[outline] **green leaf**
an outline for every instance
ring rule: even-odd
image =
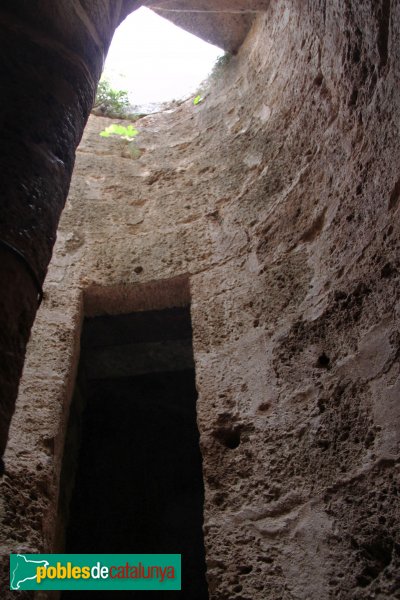
[[[203,99],[201,95],[199,95],[194,98],[193,103],[195,105],[197,105],[203,101]]]
[[[102,137],[110,137],[111,135],[115,135],[119,136],[123,139],[130,141],[132,141],[135,136],[138,135],[139,131],[131,125],[127,126],[128,127],[117,124],[112,124],[104,129],[99,135]]]
[[[117,124],[113,124],[106,128],[106,130],[110,131],[111,134],[120,135],[122,135],[121,136],[126,134],[126,127]]]
[[[126,128],[127,132],[127,135],[130,137],[134,137],[139,134],[138,130],[131,125],[130,125]]]

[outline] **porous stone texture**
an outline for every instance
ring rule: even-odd
[[[6,457],[9,473],[1,484],[0,529],[2,552],[53,549],[59,478],[68,410],[79,353],[80,326],[83,314],[121,313],[191,303],[198,409],[205,487],[204,529],[210,598],[217,600],[363,600],[400,598],[399,479],[400,426],[399,333],[400,59],[400,1],[312,2],[272,1],[265,15],[259,15],[237,57],[233,57],[202,104],[186,103],[175,109],[141,119],[136,125],[140,132],[131,149],[122,139],[100,139],[99,132],[112,121],[92,116],[82,142],[45,289],[45,298],[34,329]]]

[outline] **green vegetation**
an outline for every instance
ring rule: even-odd
[[[198,89],[194,98],[193,103],[195,106],[205,101],[206,98],[213,83],[223,76],[224,72],[226,69],[232,58],[232,54],[226,51],[222,56],[218,57],[209,76],[202,83]]]
[[[95,102],[93,108],[95,112],[103,114],[105,116],[116,118],[129,118],[129,113],[130,103],[128,93],[126,90],[117,90],[111,87],[111,84],[105,79],[101,79],[98,85]]]
[[[222,56],[218,57],[215,63],[210,76],[211,79],[215,79],[221,76],[223,72],[232,59],[232,54],[228,52],[225,52]]]
[[[130,142],[134,140],[135,136],[139,134],[138,130],[133,127],[133,125],[128,125],[127,127],[117,124],[112,124],[105,128],[99,135],[102,137],[109,137],[113,135],[117,135],[122,139],[126,140]]]
[[[130,106],[128,92],[121,90],[114,90],[106,79],[102,79],[99,84],[95,103],[93,108],[95,113],[114,118],[125,119],[134,119],[139,117],[139,115],[132,115],[129,111]],[[113,123],[105,128],[99,135],[104,138],[113,137],[118,137],[121,141],[121,149],[122,155],[133,158],[138,158],[140,155],[140,150],[135,146],[134,141],[139,132],[132,124],[124,125]]]
[[[121,140],[121,155],[125,157],[135,159],[140,157],[141,153],[139,148],[135,144],[134,138],[135,139],[139,132],[132,124],[126,126],[114,123],[110,125],[100,132],[99,136],[106,138],[115,136]]]

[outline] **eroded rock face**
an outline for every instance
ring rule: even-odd
[[[205,489],[205,536],[210,597],[217,600],[346,599],[398,598],[399,591],[399,307],[398,303],[400,163],[398,128],[400,113],[400,2],[307,4],[280,0],[257,19],[244,45],[201,105],[189,104],[140,120],[133,154],[122,140],[98,138],[109,119],[91,118],[81,145],[72,184],[30,349],[7,456],[11,478],[6,478],[0,510],[1,550],[51,550],[54,537],[59,476],[68,408],[78,356],[79,329],[84,309],[89,314],[126,312],[191,303]]]

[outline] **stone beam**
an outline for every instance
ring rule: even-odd
[[[158,14],[184,29],[210,43],[232,53],[236,53],[246,37],[257,14],[266,10],[271,0],[192,0],[188,2],[184,0],[148,0],[142,3]]]

